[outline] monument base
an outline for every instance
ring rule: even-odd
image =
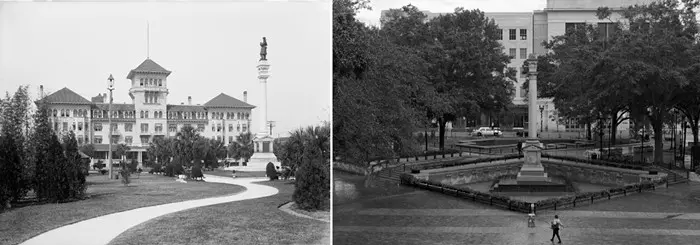
[[[268,152],[266,153],[262,152],[256,152],[251,157],[247,163],[247,166],[232,166],[224,169],[227,170],[234,170],[238,171],[251,172],[266,171],[266,167],[268,163],[272,162],[277,168],[278,165],[281,169],[281,163],[277,159],[274,153]]]
[[[497,192],[564,192],[569,190],[569,189],[565,182],[555,182],[550,178],[548,176],[541,162],[541,156],[542,144],[536,140],[528,140],[523,148],[525,161],[515,179],[504,179],[500,181],[493,187],[492,191]]]

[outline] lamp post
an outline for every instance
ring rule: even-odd
[[[108,79],[108,89],[110,92],[109,102],[108,113],[108,125],[109,129],[108,142],[108,155],[109,175],[109,179],[113,178],[112,154],[112,144],[111,140],[112,136],[111,117],[111,107],[113,102],[112,93],[114,89],[114,79],[111,73]]]
[[[540,126],[541,124],[541,128],[540,132],[543,132],[543,114],[544,106],[542,105],[539,106],[540,116],[541,122]]]
[[[599,155],[599,159],[602,155],[603,153],[603,136],[604,134],[603,129],[603,125],[602,120],[603,122],[603,117],[601,116],[598,117],[599,121],[599,126],[598,124],[599,130],[599,136],[600,144]]]

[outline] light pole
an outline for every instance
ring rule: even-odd
[[[599,126],[598,124],[599,130],[600,146],[600,150],[598,158],[599,158],[599,160],[603,153],[603,136],[604,134],[603,129],[603,125],[602,120],[603,120],[602,116],[600,116],[598,117],[599,121]]]
[[[109,129],[108,142],[108,155],[109,175],[109,179],[113,178],[112,154],[112,144],[111,140],[112,136],[111,117],[111,107],[113,102],[112,93],[114,89],[114,79],[111,73],[108,79],[108,89],[110,92],[109,102],[108,113],[108,125]]]

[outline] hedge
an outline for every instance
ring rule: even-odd
[[[497,206],[511,210],[520,212],[529,213],[532,203],[526,202],[495,194],[481,192],[465,187],[456,187],[429,180],[421,180],[410,174],[403,173],[399,177],[401,184],[413,186],[452,195],[466,199],[469,199],[494,206]],[[597,200],[614,196],[623,195],[637,191],[653,190],[659,185],[666,183],[666,179],[649,182],[629,185],[622,187],[611,188],[603,191],[579,193],[580,194],[559,197],[555,197],[539,201],[535,203],[536,210],[557,209],[558,204],[560,208],[571,204],[575,207],[577,201],[581,203],[587,200]]]
[[[640,164],[632,164],[613,162],[601,160],[595,160],[583,159],[575,157],[565,156],[558,156],[542,153],[542,158],[545,158],[561,160],[585,163],[593,165],[605,166],[612,167],[629,169],[636,170],[646,170],[649,163],[645,164],[638,162]]]

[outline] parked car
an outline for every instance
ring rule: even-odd
[[[481,127],[474,131],[474,134],[477,136],[497,136],[502,135],[502,132],[500,130],[496,129],[492,129],[489,127]]]

